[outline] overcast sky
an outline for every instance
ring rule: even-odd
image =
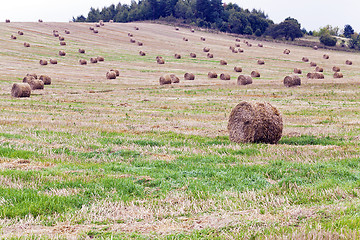
[[[290,16],[298,20],[305,29],[310,30],[316,30],[328,24],[342,28],[346,24],[350,24],[356,32],[360,32],[360,1],[354,0],[343,0],[339,1],[331,0],[302,0],[298,1],[284,0],[233,0],[232,2],[237,3],[240,7],[252,9],[260,9],[266,12],[272,20],[276,23],[283,21],[286,17]],[[5,21],[5,19],[9,19],[13,21],[36,21],[41,18],[45,21],[49,21],[66,22],[72,19],[73,16],[77,17],[82,14],[86,16],[91,7],[100,8],[121,2],[122,3],[130,3],[130,0],[55,0],[2,0],[0,11],[0,15],[3,19],[1,21]],[[223,0],[223,2],[229,2],[231,1]]]

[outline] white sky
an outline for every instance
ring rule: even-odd
[[[252,9],[260,9],[266,12],[275,23],[279,23],[289,16],[296,19],[308,30],[316,30],[328,24],[342,28],[346,24],[350,24],[356,32],[360,32],[360,1],[356,0],[343,0],[339,1],[331,0],[302,0],[298,1],[286,0],[223,0],[223,2],[230,2],[237,3],[240,7]],[[72,19],[73,16],[77,17],[82,14],[86,16],[90,9],[90,7],[99,8],[113,4],[117,5],[120,2],[129,4],[131,0],[38,0],[1,0],[0,13],[1,18],[0,21],[4,21],[9,18],[12,21],[22,21],[27,22],[42,19],[45,21],[66,22]]]

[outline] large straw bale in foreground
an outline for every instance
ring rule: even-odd
[[[282,118],[278,110],[269,103],[249,103],[244,101],[238,104],[232,111],[229,118],[228,125],[229,136],[231,141],[239,143],[267,143],[276,144],[280,139],[282,135],[283,125]]]
[[[11,96],[19,98],[20,97],[30,97],[31,93],[31,88],[29,84],[27,83],[14,83],[11,90]]]

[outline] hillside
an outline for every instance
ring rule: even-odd
[[[319,50],[297,46],[243,39],[236,43],[235,37],[198,31],[192,32],[188,29],[148,23],[105,23],[96,34],[89,30],[93,23],[13,23],[0,23],[0,124],[0,236],[4,238],[37,235],[62,238],[90,237],[95,238],[182,238],[199,239],[206,238],[237,239],[255,237],[307,239],[311,237],[336,237],[340,235],[350,239],[359,235],[359,189],[360,89],[359,85],[360,55],[355,53]],[[283,136],[278,145],[262,144],[236,144],[229,141],[227,126],[230,112],[241,101],[268,101],[281,112],[284,123]],[[10,94],[13,83],[20,82],[27,73],[45,74],[52,78],[52,83],[41,90],[33,90],[30,98],[13,98]],[[294,68],[300,68],[302,83],[300,87],[288,88],[283,85],[284,77],[293,73]],[[262,77],[253,79],[253,85],[237,86],[236,79],[241,74],[249,75],[253,70],[258,70]],[[165,73],[174,73],[181,79],[179,84],[159,85],[159,77]],[[306,74],[314,71],[311,60],[324,69],[324,79],[307,79]],[[231,80],[208,79],[208,71],[231,74]],[[106,71],[117,68],[121,73],[115,80],[106,79]],[[345,78],[333,79],[332,66],[339,66]],[[66,46],[60,46],[59,39],[53,36],[53,30],[58,30],[65,38]],[[39,60],[57,59],[57,65],[40,66]],[[239,43],[244,53],[234,53],[228,48]],[[183,75],[188,72],[195,73],[195,81],[184,80]],[[105,61],[92,64],[89,58],[103,56]],[[209,47],[215,58],[207,58],[204,47]],[[155,56],[162,56],[166,64],[157,64]],[[128,33],[144,44],[131,43]],[[236,65],[242,67],[242,73],[233,72]],[[79,59],[87,59],[87,65],[79,65]],[[264,66],[256,64],[259,59],[265,60]],[[66,56],[59,56],[59,50],[65,50]],[[219,65],[220,60],[226,60],[228,65]],[[181,54],[181,59],[174,59],[175,53]],[[303,56],[311,59],[307,63],[302,61]],[[196,53],[197,58],[190,58],[189,53]],[[351,60],[354,65],[346,65],[345,60]],[[23,42],[31,43],[29,48],[24,47]],[[85,54],[78,53],[79,48],[85,49]],[[284,49],[290,49],[290,54],[283,54]],[[140,49],[147,55],[139,56]],[[328,54],[330,59],[324,59],[323,54]],[[11,35],[17,36],[16,40],[10,39]],[[248,46],[244,41],[249,41],[253,46]],[[66,28],[71,34],[64,34]]]

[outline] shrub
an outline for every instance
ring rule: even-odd
[[[320,38],[320,42],[325,45],[328,46],[335,46],[337,42],[337,38],[335,37],[330,36],[329,34],[324,34],[326,35],[322,35]]]
[[[262,34],[260,29],[257,29],[254,34],[256,35],[254,36],[260,37]]]

